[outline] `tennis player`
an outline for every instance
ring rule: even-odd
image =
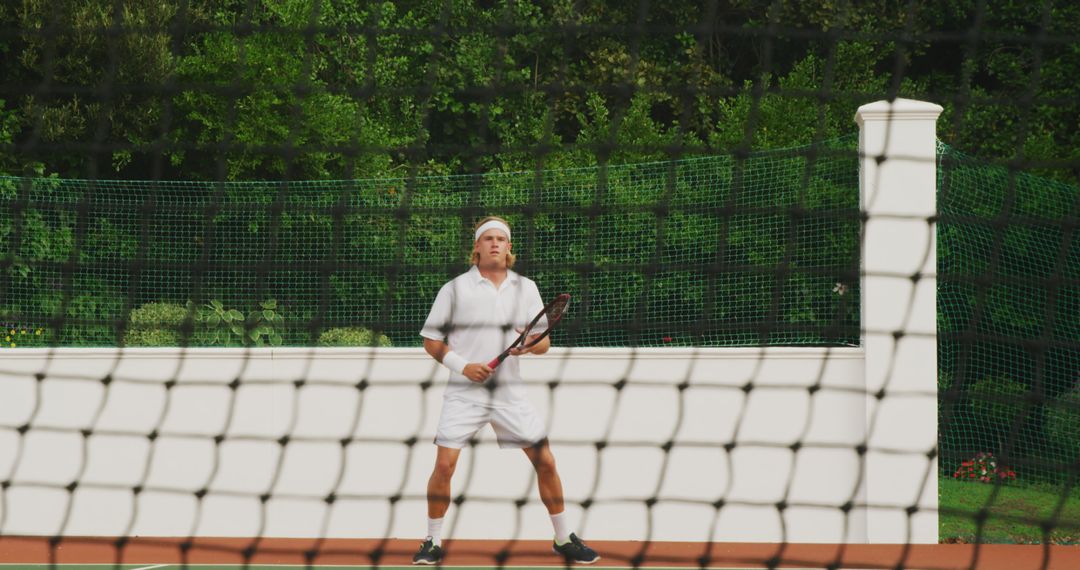
[[[511,270],[515,260],[508,221],[497,217],[482,219],[475,230],[470,270],[444,285],[439,291],[421,332],[426,352],[451,371],[435,439],[437,454],[434,469],[428,483],[428,524],[427,537],[413,559],[414,564],[437,564],[442,560],[441,529],[450,502],[451,480],[461,451],[485,425],[492,424],[500,447],[522,449],[536,470],[540,496],[550,515],[555,535],[553,550],[570,562],[589,564],[599,561],[599,555],[568,530],[561,480],[546,435],[545,424],[523,393],[517,357],[527,354],[544,354],[550,347],[549,336],[529,348],[518,348],[494,370],[485,364],[513,342],[528,323],[544,306],[536,284]]]

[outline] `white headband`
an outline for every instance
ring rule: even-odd
[[[482,234],[488,230],[493,229],[498,229],[505,233],[509,242],[511,234],[509,227],[504,223],[498,220],[489,220],[480,226],[475,232],[474,241],[479,240]]]

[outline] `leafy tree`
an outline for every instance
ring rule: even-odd
[[[143,178],[161,169],[160,143],[169,130],[167,85],[161,81],[171,75],[174,67],[172,47],[178,40],[169,29],[177,15],[175,3],[166,1],[28,0],[19,8],[0,11],[0,24],[6,29],[20,31],[6,47],[2,66],[7,85],[39,88],[20,90],[18,98],[11,101],[20,111],[19,130],[14,137],[18,148],[7,160],[17,166],[42,162],[46,172],[55,172],[70,177],[105,177],[140,162],[130,173]],[[70,149],[56,152],[55,147]]]

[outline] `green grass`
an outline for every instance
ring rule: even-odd
[[[939,488],[939,534],[941,543],[970,543],[978,540],[985,543],[1029,544],[1044,543],[1044,525],[1050,524],[1054,512],[1060,505],[1061,510],[1049,533],[1049,542],[1055,544],[1080,544],[1080,490],[1074,489],[1062,502],[1063,488],[1046,485],[1025,485],[1021,483],[1002,484],[995,495],[995,485],[942,479]],[[977,514],[984,511],[986,518],[981,533],[977,533]]]

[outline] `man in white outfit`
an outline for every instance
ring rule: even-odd
[[[450,502],[451,480],[462,448],[488,423],[493,427],[500,447],[522,449],[536,470],[540,496],[550,515],[555,533],[553,550],[570,562],[590,564],[599,560],[599,555],[568,530],[561,482],[548,441],[544,423],[523,393],[517,357],[527,354],[543,355],[550,347],[549,336],[529,348],[517,349],[494,370],[486,364],[506,347],[544,306],[536,284],[511,270],[514,260],[509,224],[501,218],[487,217],[476,226],[470,270],[447,283],[440,289],[421,332],[426,352],[451,371],[436,435],[437,457],[428,485],[428,535],[413,560],[413,564],[437,564],[442,560],[441,527]]]

